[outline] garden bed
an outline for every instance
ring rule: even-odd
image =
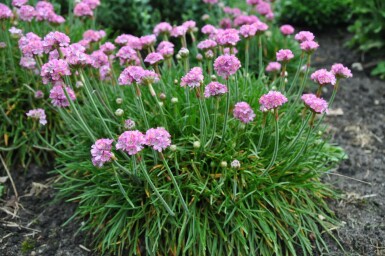
[[[338,94],[333,108],[342,110],[344,114],[330,115],[327,119],[334,142],[343,147],[350,158],[344,161],[335,172],[339,175],[348,176],[343,177],[332,174],[325,177],[325,182],[330,183],[342,192],[343,197],[339,200],[330,202],[330,205],[344,225],[335,232],[349,255],[385,255],[385,204],[383,199],[385,195],[385,135],[385,102],[384,83],[369,77],[363,72],[353,70],[354,78],[341,82],[341,89]],[[66,226],[61,226],[74,212],[76,204],[50,203],[54,196],[54,191],[50,185],[53,181],[53,177],[47,173],[47,169],[32,167],[25,173],[12,171],[20,197],[20,207],[16,218],[4,212],[0,212],[0,255],[22,255],[23,251],[28,255],[96,255],[88,251],[89,245],[83,240],[91,234],[76,234],[80,222],[71,222]],[[358,61],[358,57],[342,47],[346,34],[342,32],[336,33],[331,34],[317,34],[317,39],[321,46],[314,58],[317,67],[328,67],[337,61],[350,66],[354,62]],[[1,203],[1,207],[10,209],[13,203],[12,197],[13,191],[8,189],[7,201]],[[330,239],[331,255],[343,255],[343,251]],[[43,184],[49,187],[40,186],[43,189],[38,194],[36,190],[39,185],[33,183]]]

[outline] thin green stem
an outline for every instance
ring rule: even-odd
[[[275,117],[275,142],[273,156],[270,163],[264,172],[264,173],[270,170],[270,169],[273,165],[274,164],[277,157],[279,146],[279,123],[278,112],[278,108],[274,109]]]
[[[217,124],[217,120],[219,108],[219,103],[220,99],[218,96],[215,100],[215,101],[214,118],[212,131],[212,135],[210,141],[209,147],[211,147],[215,139],[216,129]]]
[[[228,118],[230,105],[230,92],[229,79],[226,79],[226,83],[228,90],[226,97],[226,106],[224,116],[223,131],[222,129],[221,145],[224,142],[225,138],[225,134],[226,134]]]

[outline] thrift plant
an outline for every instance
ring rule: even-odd
[[[41,136],[42,144],[57,153],[57,174],[62,177],[58,185],[61,197],[79,204],[74,217],[85,221],[80,229],[91,233],[95,250],[122,255],[296,255],[299,251],[305,255],[314,255],[315,251],[328,250],[322,233],[330,233],[338,224],[324,200],[335,197],[335,193],[319,179],[333,168],[344,155],[341,149],[330,144],[323,135],[322,119],[334,100],[340,80],[351,76],[350,70],[340,64],[333,65],[331,72],[321,68],[310,75],[312,53],[319,47],[313,34],[305,31],[295,32],[289,26],[282,31],[273,24],[274,14],[270,2],[248,0],[250,15],[245,15],[241,10],[224,7],[223,11],[230,15],[220,22],[223,28],[207,25],[199,31],[194,21],[187,21],[176,27],[162,22],[154,27],[154,34],[138,36],[125,34],[117,36],[113,42],[105,42],[103,31],[89,30],[79,39],[54,31],[41,36],[29,34],[31,47],[25,49],[39,65],[33,79],[39,79],[39,84],[49,90],[50,103],[45,103],[59,113],[64,129],[56,145]],[[83,19],[89,19],[90,13],[95,10],[86,0],[74,7]],[[273,55],[264,54],[274,46],[275,39],[269,35],[270,29],[281,34],[283,46],[275,50]],[[321,98],[323,86],[334,87],[333,96],[327,101]],[[27,115],[41,123],[46,121],[41,111],[36,109]],[[205,1],[216,14],[220,7],[216,1]],[[297,67],[293,70],[288,68],[293,62]]]

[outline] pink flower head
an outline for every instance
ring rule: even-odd
[[[306,53],[311,54],[317,49],[318,49],[319,45],[317,42],[311,41],[305,41],[300,44],[300,46],[302,51]]]
[[[224,94],[228,92],[227,86],[222,84],[218,82],[213,81],[215,82],[210,82],[205,88],[204,94],[205,98],[208,98],[212,96],[219,96]]]
[[[277,61],[282,62],[287,62],[293,58],[294,58],[294,55],[291,50],[287,49],[282,49],[280,50],[276,53]]]
[[[268,14],[272,13],[271,7],[270,3],[262,1],[258,1],[260,2],[256,5],[256,9],[258,13],[264,16],[268,15]]]
[[[134,123],[136,122],[131,119],[126,119],[128,120],[125,120],[124,124],[124,128],[125,128],[129,130],[133,129],[134,128],[136,124]]]
[[[123,71],[120,75],[118,81],[120,86],[121,85],[130,85],[134,82],[140,81],[141,77],[143,76],[144,70],[142,67],[138,66],[128,66],[128,67],[123,70]]]
[[[334,85],[335,85],[336,81],[336,79],[335,75],[331,72],[330,72],[325,69],[320,69],[311,74],[311,78],[313,81],[321,86],[329,84]]]
[[[252,5],[256,5],[263,0],[247,0],[247,2],[246,0],[247,4]]]
[[[29,1],[27,0],[12,0],[12,6],[19,8],[24,5]]]
[[[264,32],[268,29],[268,25],[266,23],[259,21],[256,22],[252,24],[250,24],[256,28],[256,34],[260,34]]]
[[[100,79],[103,81],[107,80],[111,78],[111,69],[109,65],[105,65],[101,67],[100,66],[99,71]]]
[[[49,15],[47,20],[52,23],[61,24],[65,22],[65,20],[62,16],[58,15],[53,12],[52,11]]]
[[[112,53],[115,49],[116,48],[115,45],[109,42],[108,42],[104,43],[104,44],[100,46],[100,50],[107,54],[108,54]]]
[[[142,39],[135,36],[128,35],[130,36],[127,37],[127,41],[126,45],[129,46],[135,50],[142,50],[142,48],[146,45],[143,45]]]
[[[43,56],[42,55],[44,51],[43,46],[43,42],[42,42],[40,37],[35,34],[31,32],[30,32],[26,34],[26,36],[21,37],[18,42],[19,46],[19,48],[22,52],[25,57],[32,57],[35,55]]]
[[[82,0],[82,2],[86,4],[93,10],[97,8],[100,4],[100,0]]]
[[[281,68],[281,64],[278,62],[271,62],[267,65],[266,70],[266,72],[279,72]]]
[[[56,85],[50,90],[50,94],[49,97],[51,100],[51,102],[54,106],[59,107],[66,107],[70,105],[68,98],[67,98],[62,85]],[[65,86],[66,91],[70,99],[70,100],[74,101],[76,98],[76,96],[73,90],[69,87],[67,87]]]
[[[284,35],[289,35],[293,34],[295,30],[293,26],[289,25],[285,24],[287,25],[282,25],[280,28],[281,33]]]
[[[208,24],[204,26],[201,29],[201,31],[202,33],[207,35],[208,33],[208,35],[212,34],[216,34],[217,32],[217,28],[212,25]]]
[[[150,63],[148,64],[153,65],[159,63],[164,60],[163,56],[159,53],[153,53],[155,52],[148,54],[144,61],[145,62]]]
[[[186,27],[181,25],[182,26],[177,26],[172,29],[171,34],[172,37],[176,37],[176,38],[185,36],[187,32],[187,28]]]
[[[158,74],[153,71],[149,70],[144,70],[142,74],[139,79],[136,80],[137,83],[141,85],[147,85],[157,83],[159,82],[159,78]]]
[[[167,41],[163,41],[157,46],[157,50],[164,58],[168,58],[171,57],[174,53],[174,44],[171,43]]]
[[[296,40],[301,43],[301,42],[308,41],[313,41],[315,37],[314,34],[308,31],[301,31],[295,35],[295,40]]]
[[[170,34],[172,30],[172,26],[167,22],[162,22],[158,24],[154,27],[153,33],[157,36],[164,34],[168,35]]]
[[[15,27],[11,27],[9,30],[10,33],[13,38],[20,38],[24,35],[23,34],[22,30]]]
[[[226,30],[218,31],[217,36],[217,42],[219,45],[226,46],[235,46],[240,40],[239,34],[238,30],[234,29],[224,29]]]
[[[92,61],[89,55],[85,53],[85,47],[84,47],[79,43],[75,43],[70,45],[69,46],[69,47],[62,49],[65,59],[67,63],[74,66],[78,65],[82,65],[83,66],[91,63]]]
[[[241,64],[237,57],[236,57],[232,55],[222,55],[217,58],[214,63],[214,68],[218,75],[226,79],[231,75],[235,74],[241,66]]]
[[[11,10],[7,5],[0,3],[0,20],[5,19],[9,19],[13,17],[13,14]]]
[[[64,33],[55,31],[56,32],[51,32],[46,35],[43,40],[43,46],[46,53],[47,53],[54,49],[58,49],[60,47],[65,47],[69,46],[70,40],[70,38],[65,34]]]
[[[92,17],[93,15],[93,11],[89,5],[83,2],[80,2],[75,5],[74,11],[74,15],[78,17],[88,16]]]
[[[188,86],[191,88],[199,87],[203,81],[204,79],[202,68],[198,67],[194,67],[184,76],[181,79],[181,83],[179,84],[183,87],[184,86]]]
[[[205,39],[207,40],[204,40],[198,43],[197,48],[198,46],[198,49],[206,51],[207,50],[214,49],[217,45],[217,43],[213,40],[209,39]]]
[[[152,34],[153,35],[147,35],[140,37],[140,41],[142,45],[143,48],[146,48],[152,46],[156,43],[156,36]]]
[[[256,35],[257,29],[257,27],[256,26],[245,24],[247,25],[242,25],[240,28],[239,33],[245,38],[250,38]]]
[[[22,5],[18,11],[18,13],[20,20],[24,21],[28,21],[28,22],[32,21],[32,20],[35,16],[36,15],[35,8],[29,5]]]
[[[106,35],[105,31],[101,30],[98,31],[94,30],[88,30],[83,33],[83,39],[88,41],[91,42],[99,42],[102,38],[106,36]]]
[[[229,18],[223,18],[220,22],[220,27],[223,29],[230,29],[232,26],[232,20]]]
[[[260,109],[263,113],[264,112],[277,108],[281,106],[288,101],[286,97],[281,93],[277,91],[270,91],[269,93],[262,96],[259,100],[260,106],[261,104]]]
[[[116,145],[116,149],[125,151],[130,155],[134,155],[141,151],[145,142],[145,138],[143,134],[139,131],[137,130],[133,130],[135,131],[126,131],[122,134],[119,136],[118,141]]]
[[[145,140],[144,144],[145,144],[160,152],[161,152],[165,149],[171,145],[171,136],[168,131],[164,128],[163,127],[159,127],[157,128],[152,128],[147,131],[145,135]]]
[[[66,76],[71,75],[71,73],[67,62],[63,60],[58,60],[54,59],[43,65],[41,69],[41,75],[43,80],[43,84],[48,84],[49,82],[53,82],[61,80],[63,76],[68,75]]]
[[[218,0],[203,0],[204,3],[213,5],[218,3]]]
[[[124,46],[117,52],[116,56],[119,57],[121,66],[122,65],[135,61],[135,57],[137,57],[137,52],[129,46]]]
[[[303,94],[301,98],[304,102],[304,104],[314,112],[320,114],[328,111],[328,104],[324,99],[320,98],[313,94]]]
[[[256,115],[248,103],[244,102],[238,102],[235,106],[233,112],[234,117],[242,122],[246,124],[253,121]]]
[[[99,68],[106,65],[109,65],[109,61],[108,57],[103,51],[99,50],[98,50],[96,51],[95,51],[90,55],[91,59],[91,65],[95,68]]]
[[[349,78],[353,76],[351,70],[348,68],[339,63],[337,64],[332,65],[331,70],[331,71],[336,77],[337,78]]]
[[[39,123],[42,125],[46,125],[47,124],[46,115],[44,109],[38,108],[39,109],[35,109],[29,110],[26,114],[27,116],[34,119],[39,119]]]
[[[124,45],[127,44],[128,41],[131,36],[132,35],[125,34],[121,34],[123,35],[119,35],[115,40],[115,43],[120,45]]]
[[[57,49],[54,50],[50,52],[49,53],[49,60],[57,59],[61,58],[60,57],[59,53]]]
[[[234,20],[234,26],[238,26],[237,27],[244,25],[250,25],[257,22],[260,22],[259,18],[253,15],[248,16],[246,15],[238,15]]]
[[[35,12],[36,10],[36,20],[39,21],[47,20],[52,19],[55,17],[51,17],[55,15],[54,8],[52,4],[48,2],[42,1],[38,1],[36,5]]]
[[[30,57],[21,57],[20,61],[20,65],[23,67],[27,69],[32,70],[36,68],[36,62],[34,58]]]
[[[34,97],[37,99],[39,99],[44,98],[44,94],[43,91],[39,90],[38,89],[35,93]]]
[[[92,162],[94,166],[101,168],[104,164],[105,163],[111,161],[114,155],[111,151],[112,147],[113,140],[111,139],[98,139],[91,147]]]
[[[187,30],[187,32],[193,32],[196,27],[196,22],[192,20],[190,20],[185,22],[181,25],[184,26]]]

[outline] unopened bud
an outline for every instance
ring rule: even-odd
[[[178,98],[173,97],[172,99],[171,97],[171,102],[174,103],[178,103]]]
[[[227,162],[225,161],[221,161],[220,165],[222,168],[226,168],[227,166]]]
[[[165,100],[166,98],[166,94],[165,93],[161,93],[160,92],[159,97],[161,100]]]
[[[121,98],[117,98],[116,101],[116,103],[120,105],[121,103],[122,105],[123,99]]]
[[[115,111],[115,115],[118,116],[122,116],[124,113],[125,112],[121,109],[119,108]]]
[[[177,150],[177,146],[173,144],[173,145],[170,146],[170,150],[175,152]]]
[[[200,141],[196,141],[193,143],[193,147],[197,149],[201,147],[201,145]]]

